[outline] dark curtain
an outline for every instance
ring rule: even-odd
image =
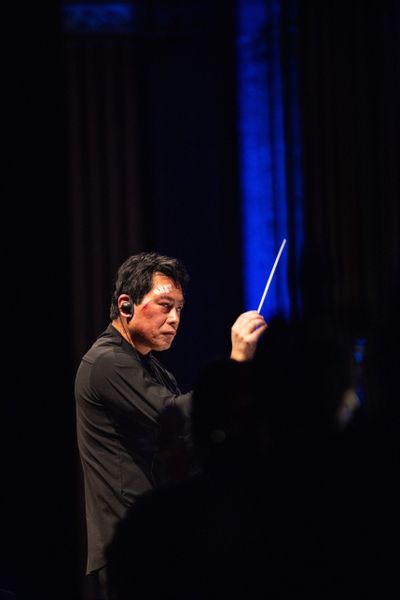
[[[381,319],[391,293],[399,267],[400,206],[400,117],[400,5],[396,0],[300,2],[301,65],[304,175],[304,200],[307,266],[304,280],[305,310],[311,312],[328,311],[348,325],[358,334],[364,334],[374,322]]]
[[[116,268],[127,256],[141,250],[144,238],[137,147],[138,141],[135,102],[137,91],[135,84],[135,62],[131,39],[125,36],[104,37],[100,36],[77,36],[69,38],[66,45],[66,94],[68,115],[69,191],[71,222],[71,251],[73,282],[71,301],[74,307],[74,350],[76,363],[86,350],[91,340],[105,328],[108,314],[108,303],[112,289],[112,281]]]
[[[71,301],[74,307],[74,360],[76,365],[84,352],[106,325],[113,280],[117,267],[129,255],[142,250],[153,250],[179,257],[188,267],[191,279],[181,330],[173,349],[161,357],[176,374],[183,389],[192,386],[200,364],[212,357],[229,352],[230,326],[242,308],[240,251],[239,200],[236,185],[235,92],[233,6],[223,2],[216,6],[212,2],[190,3],[139,2],[132,33],[128,34],[69,33],[65,36],[69,155],[69,193],[71,217],[71,248],[73,283]]]
[[[186,3],[175,2],[168,4],[171,18],[162,23],[150,20],[141,39],[139,93],[142,136],[144,199],[148,229],[148,245],[160,252],[180,257],[189,269],[191,279],[179,335],[171,351],[162,355],[162,360],[176,373],[183,388],[191,387],[201,364],[213,357],[227,354],[230,346],[230,327],[242,308],[241,246],[240,237],[240,200],[237,187],[235,64],[233,29],[233,6],[228,2],[193,2],[190,9]],[[178,9],[174,15],[173,4]]]

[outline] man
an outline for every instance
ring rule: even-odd
[[[75,387],[77,414],[77,436],[84,477],[88,547],[87,573],[94,573],[100,584],[98,598],[107,598],[105,576],[106,562],[104,552],[112,537],[115,527],[138,497],[147,491],[168,482],[176,476],[180,454],[184,454],[185,426],[190,416],[192,393],[182,394],[174,378],[153,355],[153,351],[162,351],[170,348],[178,330],[188,277],[185,267],[176,259],[151,252],[131,256],[121,265],[117,273],[110,311],[111,322],[83,358],[77,372]],[[243,361],[253,358],[258,340],[267,327],[263,317],[255,311],[249,311],[239,316],[232,328],[232,360]]]

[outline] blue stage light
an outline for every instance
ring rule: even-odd
[[[263,307],[263,313],[265,317],[277,314],[290,315],[293,302],[299,301],[290,297],[288,275],[288,256],[291,251],[293,256],[299,255],[302,236],[301,184],[299,127],[295,121],[298,117],[297,96],[292,94],[290,106],[284,106],[284,77],[281,52],[281,4],[279,0],[237,0],[237,86],[239,157],[242,204],[242,242],[245,309],[257,309],[270,271],[283,239],[287,237],[287,247],[283,253]],[[291,203],[292,218],[291,223],[295,222],[296,235],[292,235],[294,226],[289,225],[287,155],[289,151],[292,157],[291,188],[290,193],[296,196]],[[297,74],[290,72],[297,67],[293,62],[286,76],[293,89]],[[287,147],[286,122],[291,128],[291,148]]]

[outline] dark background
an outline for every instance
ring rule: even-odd
[[[183,23],[170,18],[162,27],[148,21],[135,36],[66,36],[58,2],[38,3],[6,18],[2,37],[4,142],[3,147],[4,263],[11,268],[11,285],[5,282],[5,321],[12,325],[5,378],[13,378],[3,399],[5,508],[2,512],[2,588],[27,591],[20,597],[70,599],[85,598],[82,578],[84,555],[81,482],[75,442],[73,379],[80,356],[107,324],[109,301],[115,269],[129,254],[150,248],[182,258],[193,278],[179,336],[165,361],[173,369],[183,388],[190,387],[202,362],[229,351],[229,327],[243,308],[240,238],[240,196],[238,186],[233,2],[188,2]],[[400,88],[400,5],[396,0],[339,2],[297,2],[298,15],[305,241],[310,256],[318,256],[318,285],[303,289],[304,312],[326,309],[361,334],[382,317],[398,267],[399,242]],[[180,3],[146,3],[168,9]],[[16,432],[11,434],[9,422],[16,415]],[[16,313],[8,318],[10,301]],[[282,26],[282,48],[287,43]]]

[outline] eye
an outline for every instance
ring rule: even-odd
[[[160,305],[166,313],[170,312],[175,306],[173,303],[163,302],[160,303]],[[184,306],[177,306],[176,308],[176,312],[180,315],[182,311],[183,307]]]

